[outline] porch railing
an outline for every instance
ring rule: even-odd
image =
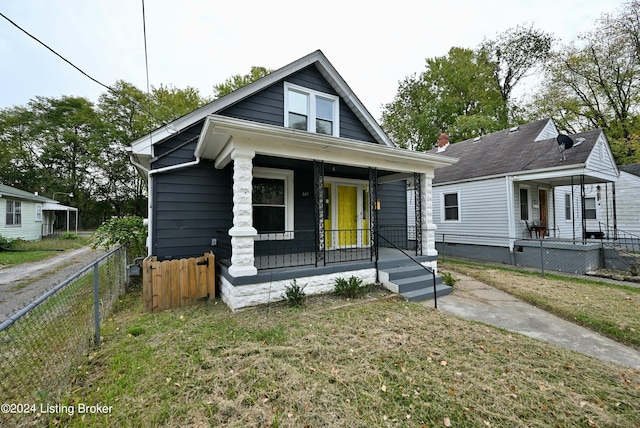
[[[640,252],[640,236],[618,229],[616,229],[604,223],[599,223],[599,227],[602,235],[603,244],[608,246],[614,248],[628,252]]]
[[[340,230],[332,229],[324,231],[324,248],[319,258],[318,245],[318,237],[314,230],[279,231],[260,234],[256,239],[254,245],[255,265],[258,270],[265,270],[292,267],[317,266],[335,263],[369,260],[373,260],[374,253],[371,246],[371,229],[365,228]],[[397,247],[416,253],[415,239],[410,238],[416,234],[405,226],[385,226],[380,228],[380,233],[384,238],[379,246]],[[214,250],[218,262],[226,266],[230,266],[232,253],[231,238],[226,230],[218,230]]]

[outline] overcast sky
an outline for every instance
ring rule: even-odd
[[[247,74],[252,64],[277,69],[317,49],[321,50],[376,119],[380,119],[381,105],[393,101],[400,79],[424,70],[425,59],[445,55],[452,46],[476,48],[482,41],[519,24],[532,24],[568,44],[578,33],[590,30],[603,12],[615,12],[623,2],[618,0],[460,0],[436,1],[396,0],[384,2],[337,0],[310,2],[271,0],[218,1],[208,0],[145,0],[145,7],[150,84],[197,88],[202,96],[212,96],[213,86],[234,74]],[[121,78],[146,91],[142,0],[0,0],[0,12],[102,83],[110,85]],[[95,102],[106,89],[89,79],[0,17],[0,108],[25,105],[34,97],[83,96]]]

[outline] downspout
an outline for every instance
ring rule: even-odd
[[[137,162],[135,160],[131,153],[129,153],[129,157],[130,161],[134,166],[147,173],[148,205],[148,210],[146,222],[147,228],[148,229],[147,236],[146,244],[147,250],[147,256],[152,256],[151,247],[151,237],[152,231],[150,226],[152,217],[152,200],[153,190],[151,178],[149,173],[149,169]]]

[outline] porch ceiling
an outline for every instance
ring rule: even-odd
[[[305,160],[315,160],[358,167],[372,167],[400,173],[411,173],[415,172],[433,174],[433,169],[447,166],[455,163],[457,159],[444,156],[411,151],[410,150],[307,132],[216,115],[209,115],[206,120],[195,151],[195,157],[214,160],[216,168],[223,168],[231,161],[233,152],[242,152]]]

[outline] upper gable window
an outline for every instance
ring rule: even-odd
[[[339,136],[338,130],[339,104],[339,98],[336,96],[315,91],[299,86],[288,83],[285,83],[285,108],[284,125],[285,127],[334,136]]]

